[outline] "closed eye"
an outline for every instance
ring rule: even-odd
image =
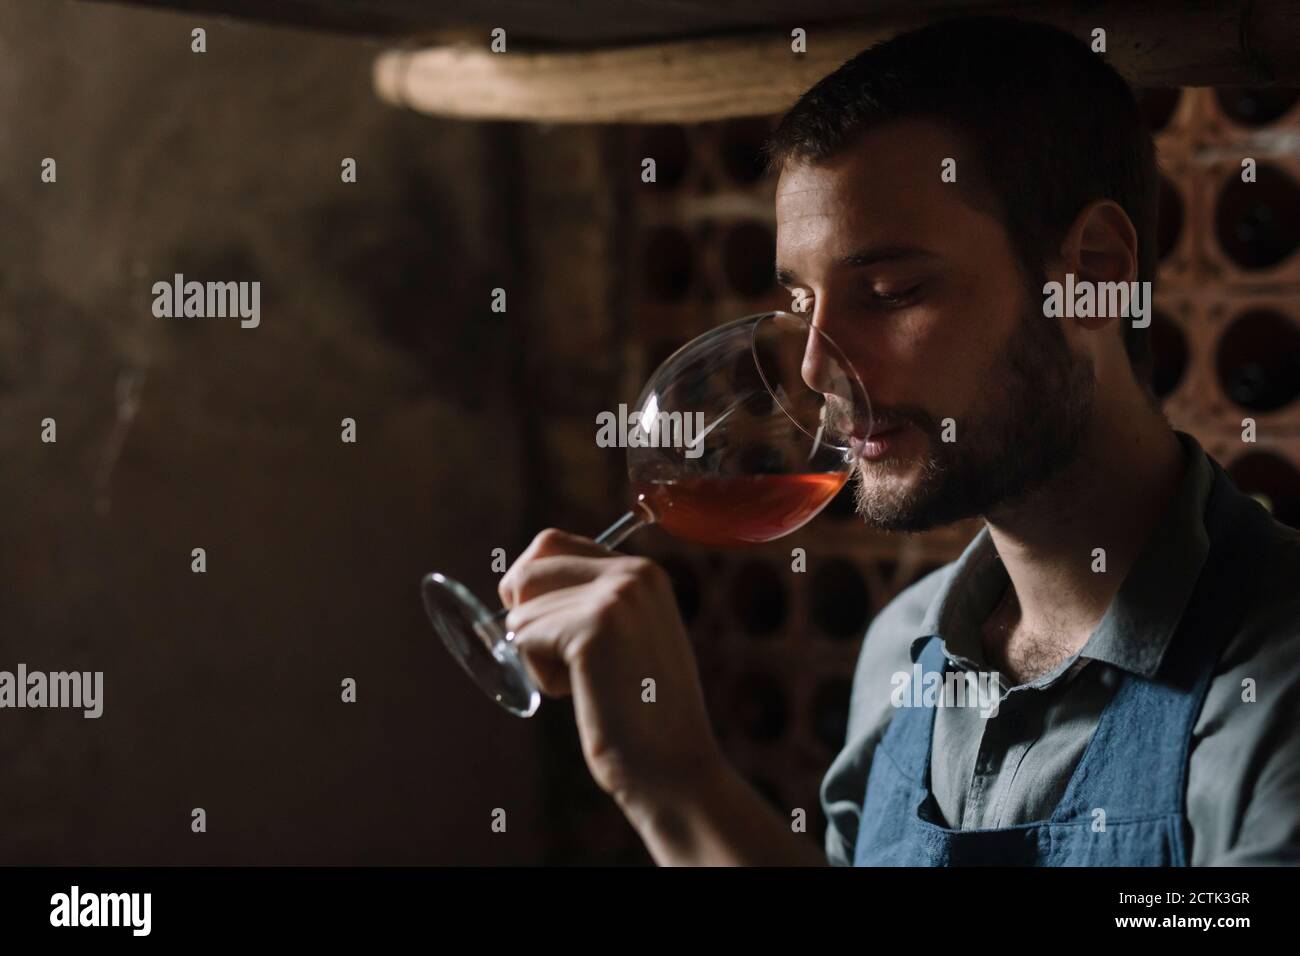
[[[922,287],[920,283],[907,289],[895,291],[883,291],[875,289],[870,290],[870,296],[879,302],[891,307],[901,307],[910,303]]]
[[[868,289],[868,296],[872,303],[890,308],[901,308],[912,304],[925,284],[919,283],[906,289],[886,291],[873,288]],[[810,312],[813,308],[814,298],[812,294],[797,288],[792,290],[792,312]]]

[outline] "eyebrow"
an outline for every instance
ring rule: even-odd
[[[884,262],[915,258],[934,258],[935,254],[921,247],[902,245],[887,245],[864,250],[842,257],[834,263],[836,268],[860,268]],[[793,271],[778,264],[775,270],[775,280],[780,285],[787,286],[797,281],[797,277]]]

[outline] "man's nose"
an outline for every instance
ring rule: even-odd
[[[824,394],[833,394],[843,387],[842,377],[846,375],[857,376],[865,387],[867,370],[862,367],[864,356],[851,357],[848,351],[850,337],[858,345],[857,338],[850,336],[848,329],[843,328],[843,319],[832,315],[832,311],[822,300],[818,300],[811,315],[804,315],[811,328],[803,357],[802,372],[804,380],[809,386]]]
[[[827,343],[823,333],[815,325],[810,328],[802,364],[802,377],[809,387],[823,394],[828,394],[834,391],[836,374],[838,369],[837,357]]]
[[[835,408],[835,417],[845,419],[836,424],[847,433],[855,433],[869,427],[870,412],[869,387],[863,371],[845,350],[843,343],[831,329],[828,311],[819,301],[810,320],[810,328],[801,368],[802,379],[811,388],[824,395],[831,397],[827,403]]]

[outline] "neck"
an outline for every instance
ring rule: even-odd
[[[1010,623],[1016,630],[1050,637],[1063,650],[1076,653],[1096,627],[1162,515],[1186,468],[1185,455],[1176,435],[1154,408],[1135,415],[1132,403],[1105,409],[1099,404],[1074,460],[1061,472],[1025,498],[985,516],[992,539],[1008,573],[1019,610]],[[1093,572],[1096,548],[1105,549],[1105,573]]]

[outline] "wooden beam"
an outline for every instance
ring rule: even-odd
[[[432,115],[484,120],[528,120],[548,123],[587,122],[621,123],[696,122],[781,112],[816,81],[863,48],[924,21],[916,15],[881,23],[808,26],[807,53],[792,53],[788,31],[774,29],[728,37],[695,39],[590,50],[491,53],[486,44],[457,43],[382,53],[373,67],[375,88],[384,100]],[[1074,8],[1016,8],[1017,16],[1054,24],[1087,39],[1096,26],[1106,29],[1109,61],[1136,87],[1300,85],[1300,4],[1279,2],[1110,4],[1081,13]]]
[[[815,54],[792,54],[787,37],[775,32],[735,38],[703,39],[579,52],[490,53],[485,47],[459,44],[415,50],[395,50],[382,53],[374,65],[376,92],[387,101],[430,114],[470,119],[531,120],[542,122],[696,122],[736,116],[770,114],[787,107],[799,93],[864,46],[889,34],[879,30],[838,30],[814,36]]]

